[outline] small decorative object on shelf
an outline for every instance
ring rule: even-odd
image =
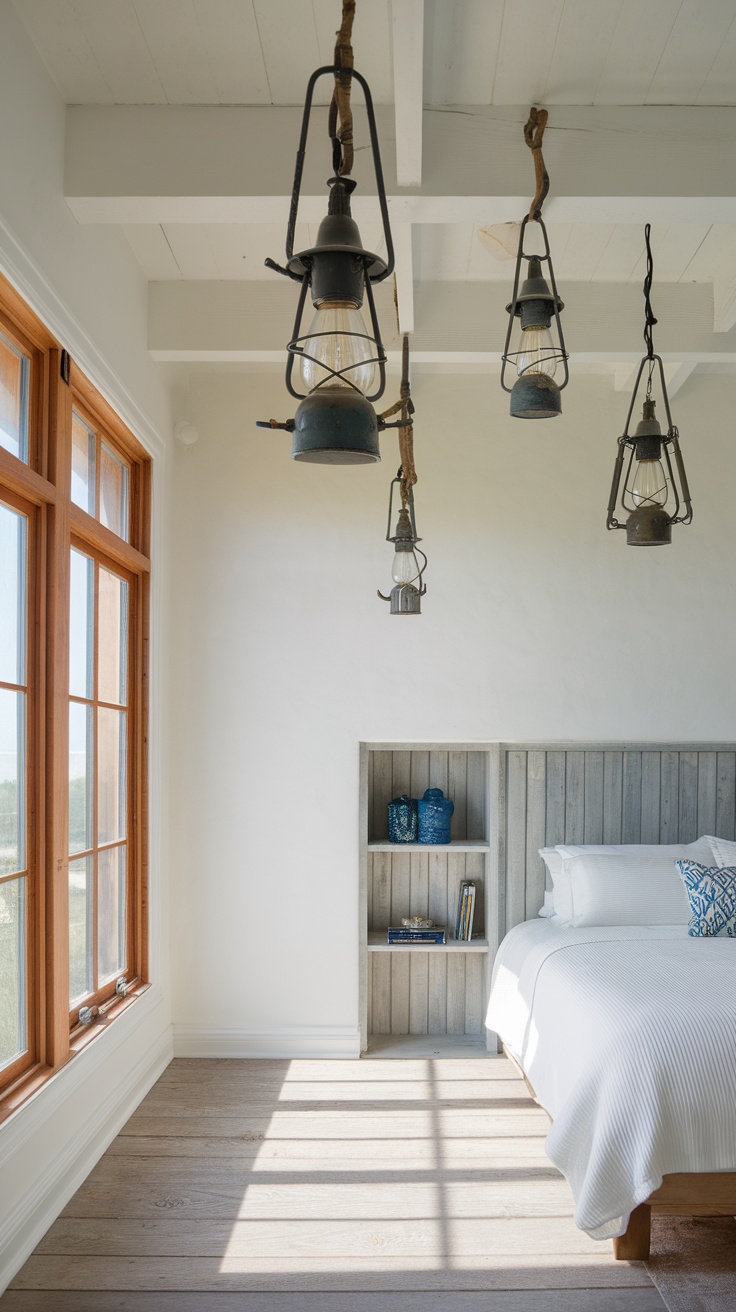
[[[441,789],[431,788],[426,790],[422,798],[417,802],[418,816],[418,842],[429,844],[449,844],[451,840],[451,820],[454,809],[454,802],[445,797]]]
[[[388,816],[388,838],[390,843],[412,843],[417,841],[418,827],[418,820],[417,801],[404,794],[390,801],[387,808]]]
[[[417,943],[430,945],[435,944],[446,944],[446,932],[445,927],[436,927],[420,929],[414,929],[394,926],[387,929],[388,944],[398,944]]]
[[[402,918],[402,927],[414,930],[423,929],[430,929],[434,927],[434,921],[430,918],[415,915],[415,916],[406,917]]]

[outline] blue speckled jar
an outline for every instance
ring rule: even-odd
[[[418,824],[417,801],[405,795],[392,800],[388,805],[388,840],[393,843],[409,843],[417,841]]]
[[[451,840],[451,819],[454,809],[454,802],[445,797],[441,789],[427,789],[417,805],[418,811],[418,842],[430,844],[449,844]]]

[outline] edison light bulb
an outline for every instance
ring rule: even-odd
[[[404,584],[412,582],[419,576],[420,567],[413,551],[395,552],[392,567],[392,578],[396,584]]]
[[[365,395],[371,390],[375,373],[375,365],[372,361],[375,354],[375,344],[369,336],[360,310],[349,302],[325,302],[317,309],[309,329],[308,337],[304,344],[305,355],[300,357],[299,366],[302,383],[308,392],[321,384],[323,388],[355,386]],[[329,370],[334,370],[339,376],[332,375]],[[348,334],[363,334],[354,337]]]
[[[667,484],[665,472],[661,461],[657,459],[643,459],[637,461],[637,469],[631,489],[631,496],[636,506],[647,505],[664,506],[667,500]]]
[[[520,376],[524,374],[544,374],[549,377],[554,377],[557,365],[550,329],[542,326],[533,326],[522,329],[517,346],[517,372]]]

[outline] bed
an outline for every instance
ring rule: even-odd
[[[648,1256],[650,1211],[702,1214],[736,1214],[736,939],[689,937],[686,924],[570,924],[537,916],[544,897],[544,867],[538,856],[539,846],[602,842],[653,845],[694,841],[700,827],[734,837],[735,756],[731,745],[684,748],[515,744],[502,746],[499,761],[499,921],[508,932],[496,955],[487,1024],[521,1068],[535,1097],[553,1119],[546,1147],[550,1157],[571,1183],[578,1225],[596,1239],[613,1238],[616,1257],[636,1259]],[[595,825],[586,826],[585,816],[598,796]]]

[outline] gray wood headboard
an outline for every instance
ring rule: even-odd
[[[500,743],[498,791],[499,928],[501,935],[518,923],[537,914],[545,890],[545,868],[537,849],[561,843],[658,843],[689,842],[706,832],[733,840],[736,836],[736,743],[683,744],[630,743]]]

